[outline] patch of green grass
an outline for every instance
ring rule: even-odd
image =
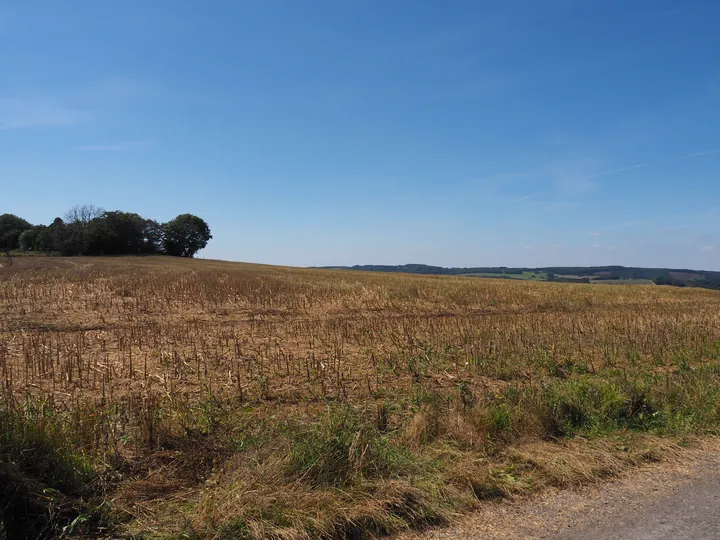
[[[15,408],[0,407],[0,424],[3,428],[0,432],[0,461],[15,463],[19,467],[28,475],[59,491],[70,493],[78,490],[95,476],[91,460],[77,450],[79,441],[67,419],[56,412],[54,408],[44,402],[28,401]]]
[[[407,473],[413,465],[413,459],[409,452],[394,445],[386,434],[381,433],[373,423],[369,422],[359,410],[347,405],[334,408],[330,408],[317,424],[297,437],[291,448],[289,473],[314,486],[329,486],[338,487],[346,485],[358,478],[392,478]]]
[[[78,450],[80,443],[76,430],[69,418],[58,413],[45,402],[28,401],[17,406],[0,405],[0,514],[0,521],[4,526],[8,538],[53,538],[87,532],[100,522],[106,521],[103,508],[93,508],[83,501],[82,496],[92,495],[90,485],[98,477],[91,459]]]
[[[548,409],[549,419],[560,433],[571,433],[579,431],[592,434],[604,434],[627,426],[636,412],[631,410],[629,397],[617,381],[595,380],[587,377],[567,381],[557,382],[548,386],[544,391],[544,399]]]
[[[713,369],[706,367],[698,369],[687,368],[661,375],[642,373],[630,378],[615,374],[602,377],[584,375],[565,380],[554,380],[541,389],[542,409],[541,414],[550,435],[571,435],[579,433],[587,435],[602,436],[623,430],[651,431],[655,433],[681,434],[702,431],[716,431],[720,422],[720,383]],[[526,404],[517,404],[518,410]]]
[[[251,531],[246,522],[243,518],[237,518],[228,521],[219,526],[215,537],[219,540],[241,540],[248,539],[252,537]]]

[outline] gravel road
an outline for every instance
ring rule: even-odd
[[[720,443],[711,440],[698,449],[684,452],[671,462],[650,465],[633,471],[623,478],[579,489],[551,492],[526,500],[489,504],[451,527],[402,536],[402,540],[449,540],[453,539],[496,540],[522,539],[599,540],[665,540],[673,539],[714,540],[720,538]]]
[[[605,519],[581,532],[574,533],[564,537],[574,540],[578,540],[591,538],[601,540],[620,539],[637,540],[684,539],[707,540],[720,538],[720,473],[715,462],[715,468],[710,475],[697,478],[683,485],[673,488],[641,509],[635,509],[624,513],[622,508],[617,508],[618,516],[614,519]]]

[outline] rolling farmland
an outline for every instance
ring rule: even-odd
[[[0,438],[0,472],[15,491],[0,492],[4,534],[114,536],[161,538],[349,537],[394,532],[431,523],[444,523],[488,499],[589,482],[646,461],[662,459],[663,452],[696,436],[717,431],[720,418],[720,294],[711,290],[637,285],[606,287],[561,283],[290,268],[160,257],[74,258],[27,257],[0,271],[0,419],[6,427]]]

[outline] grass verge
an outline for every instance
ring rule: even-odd
[[[100,492],[100,467],[78,450],[76,434],[68,418],[58,413],[47,403],[28,400],[20,404],[6,403],[0,407],[0,520],[2,534],[8,539],[54,538],[82,534],[107,528],[107,520],[102,508],[87,502],[88,498],[95,499]]]
[[[46,403],[30,402],[0,410],[5,429],[0,437],[3,479],[0,506],[7,538],[71,536],[106,530],[110,514],[98,508],[101,479],[113,453],[132,458],[114,462],[116,483],[103,488],[113,490],[115,529],[137,537],[190,538],[352,538],[371,537],[446,522],[484,500],[528,493],[549,486],[563,487],[609,477],[639,463],[658,460],[698,434],[716,433],[720,420],[720,369],[713,364],[658,374],[605,372],[508,385],[500,391],[471,396],[463,385],[447,394],[426,392],[392,403],[379,401],[373,409],[330,403],[317,413],[299,412],[293,417],[273,417],[271,407],[219,401],[213,394],[194,406],[178,401],[135,400],[142,407],[133,412],[118,405],[84,411],[83,417],[103,417],[90,432],[77,415],[59,413]],[[125,434],[103,454],[79,451],[91,440],[118,428],[118,422],[125,422]]]

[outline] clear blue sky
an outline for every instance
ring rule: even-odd
[[[0,212],[16,213],[35,223],[47,223],[75,204],[88,203],[166,220],[188,211],[207,219],[215,236],[202,257],[297,265],[430,263],[446,266],[612,264],[720,269],[720,3],[716,0],[537,0],[514,1],[322,0],[187,1],[173,0],[77,1],[0,0]]]

